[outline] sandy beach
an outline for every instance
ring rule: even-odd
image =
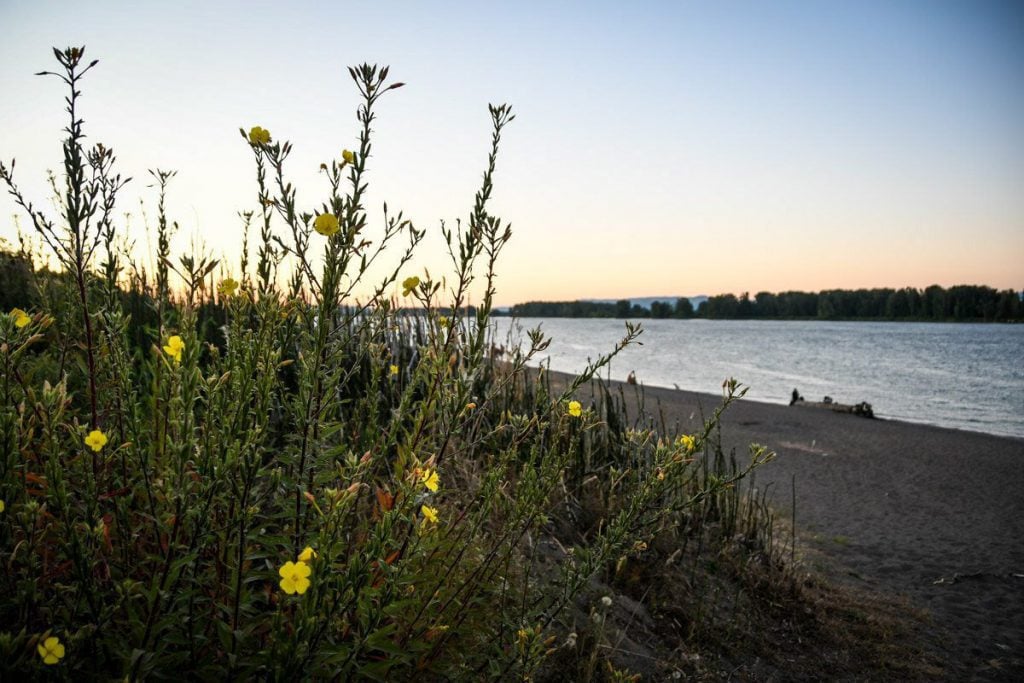
[[[775,508],[782,519],[791,518],[793,482],[796,494],[795,522],[802,556],[809,569],[872,592],[901,597],[927,613],[926,636],[931,648],[946,661],[951,680],[1024,680],[1024,440],[887,420],[870,419],[813,408],[767,404],[743,400],[729,409],[723,419],[723,444],[743,456],[750,442],[762,443],[777,454],[775,460],[757,471],[755,486],[769,487]],[[645,411],[650,415],[662,410],[668,422],[692,432],[700,423],[701,408],[708,415],[720,402],[720,397],[678,390],[645,387]],[[625,387],[628,409],[636,415],[633,387]]]

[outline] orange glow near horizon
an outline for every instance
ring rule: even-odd
[[[411,2],[398,12],[381,4],[304,6],[258,13],[188,0],[171,4],[81,3],[69,6],[43,1],[0,4],[0,21],[13,29],[0,48],[1,159],[18,158],[16,182],[37,207],[51,210],[45,169],[59,169],[63,90],[58,80],[31,75],[53,67],[50,45],[83,44],[100,63],[83,81],[82,115],[90,142],[101,141],[117,153],[119,173],[136,178],[122,193],[116,215],[144,262],[154,246],[143,226],[155,223],[155,191],[147,186],[148,168],[177,169],[167,195],[170,218],[182,225],[171,245],[177,256],[199,242],[235,276],[243,233],[237,212],[258,208],[252,153],[237,131],[258,124],[295,147],[286,167],[303,211],[317,211],[329,192],[318,166],[355,146],[357,97],[343,67],[363,60],[390,65],[392,78],[408,84],[379,102],[366,199],[371,240],[380,230],[384,202],[430,234],[406,274],[451,272],[437,226],[470,213],[491,138],[486,103],[511,102],[516,118],[502,136],[490,211],[512,225],[513,238],[499,259],[496,303],[607,298],[970,284],[1020,290],[1024,285],[1024,56],[1023,8],[1009,4],[742,4],[743,10],[712,4],[657,3],[632,5],[546,3],[526,8],[459,3],[434,8]],[[5,190],[0,193],[0,238],[15,241],[13,215],[32,228]],[[270,41],[297,47],[279,55],[265,50]],[[339,44],[336,26],[360,26]]]

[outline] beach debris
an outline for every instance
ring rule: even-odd
[[[873,410],[871,404],[866,402],[862,402],[855,404],[845,404],[836,402],[831,396],[825,396],[821,402],[811,402],[807,401],[801,396],[796,388],[793,389],[790,406],[796,405],[804,407],[821,408],[827,409],[835,412],[851,414],[863,417],[870,418],[874,417]]]

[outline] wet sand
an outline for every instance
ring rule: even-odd
[[[778,456],[756,472],[755,486],[768,489],[780,518],[790,518],[794,477],[796,494],[795,525],[809,565],[840,580],[879,593],[903,597],[929,614],[928,634],[934,648],[945,657],[952,680],[1024,680],[1024,440],[889,420],[871,419],[814,408],[768,404],[743,400],[729,408],[723,419],[723,444],[742,457],[751,441],[765,445]],[[693,432],[700,426],[701,409],[708,415],[722,402],[718,396],[677,390],[645,387],[645,414],[663,413],[668,423]],[[631,418],[638,412],[633,387],[624,387]]]

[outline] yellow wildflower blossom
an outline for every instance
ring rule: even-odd
[[[438,639],[436,638],[450,629],[449,625],[435,624],[428,629],[424,636],[426,640],[431,641]]]
[[[107,437],[101,430],[92,430],[84,440],[85,444],[91,448],[95,452],[99,452],[105,445],[108,441]]]
[[[426,488],[432,492],[437,492],[439,485],[439,476],[436,470],[428,469],[420,472],[420,479]]]
[[[28,325],[31,321],[31,317],[23,310],[19,308],[13,308],[9,314],[14,320],[16,328],[22,328]]]
[[[238,282],[232,278],[228,277],[221,281],[218,286],[218,291],[221,296],[228,297],[234,296],[239,286]]]
[[[344,163],[349,164],[355,164],[355,153],[349,150],[345,149],[342,152],[342,158]]]
[[[398,365],[392,364],[391,364],[389,368],[389,375],[393,377],[394,376],[398,375],[399,371],[399,369]]]
[[[185,345],[181,337],[177,335],[169,336],[168,343],[163,348],[164,352],[174,360],[175,362],[180,363]]]
[[[309,579],[312,570],[306,562],[293,562],[289,561],[279,568],[279,574],[281,577],[279,584],[286,594],[303,594],[309,587],[311,583]]]
[[[37,650],[44,663],[48,665],[57,664],[65,655],[65,649],[64,645],[60,643],[59,638],[55,636],[50,636],[37,646]]]
[[[5,510],[5,503],[1,498],[0,500],[0,513],[3,513]]]
[[[315,559],[318,555],[312,547],[308,546],[298,555],[298,561],[304,563],[308,563]]]
[[[403,297],[408,297],[416,287],[418,287],[420,283],[420,279],[416,276],[411,276],[403,280],[402,284],[403,288]]]
[[[438,523],[439,518],[437,509],[423,504],[420,511],[424,518],[423,525]]]
[[[261,144],[270,144],[271,138],[269,131],[259,126],[255,126],[250,129],[249,136],[248,135],[250,143],[254,145]]]
[[[574,400],[569,402],[568,407],[568,411],[571,416],[576,417],[580,417],[582,414],[582,407],[580,402]]]
[[[682,446],[687,453],[692,453],[695,449],[696,445],[696,441],[694,437],[688,434],[684,434],[679,436],[676,442],[677,446]]]
[[[340,224],[338,220],[333,214],[325,213],[317,216],[314,222],[314,229],[322,235],[330,237],[339,232],[340,228]]]

